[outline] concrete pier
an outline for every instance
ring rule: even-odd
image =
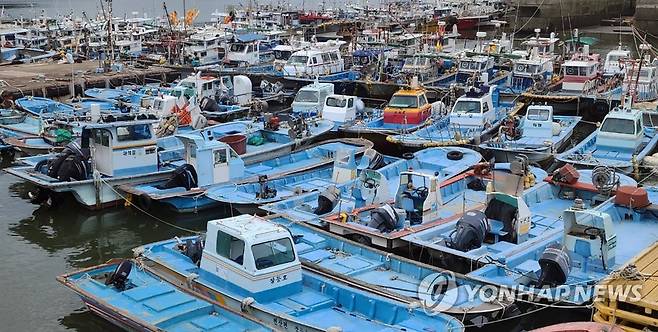
[[[0,66],[0,91],[3,97],[9,97],[14,99],[29,95],[53,98],[69,95],[75,88],[75,95],[82,95],[85,89],[95,87],[113,87],[131,83],[142,84],[155,81],[170,82],[179,77],[179,72],[174,69],[155,66],[144,68],[125,67],[122,72],[100,73],[94,72],[98,66],[98,61],[86,61],[81,63],[70,64],[46,63],[7,65]],[[71,85],[74,80],[75,85]]]

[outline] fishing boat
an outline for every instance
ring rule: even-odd
[[[51,115],[49,116],[58,115],[72,115],[75,111],[73,106],[58,102],[48,98],[28,96],[15,100],[16,107],[35,116],[45,115],[44,116]]]
[[[492,137],[496,134],[503,120],[510,114],[515,114],[521,105],[516,106],[514,110],[509,111],[512,105],[500,101],[498,86],[482,86],[478,88],[472,87],[462,96],[457,99],[449,115],[435,121],[424,127],[412,132],[388,136],[387,141],[409,147],[418,148],[432,146],[440,146],[464,144],[476,144]]]
[[[603,67],[603,73],[604,77],[609,77],[617,75],[623,75],[625,72],[625,61],[631,59],[631,53],[629,49],[624,49],[620,43],[617,49],[612,50],[607,53],[606,56]]]
[[[395,93],[379,116],[378,113],[371,113],[363,118],[356,118],[352,121],[348,121],[339,127],[337,131],[352,135],[371,135],[374,141],[379,136],[390,135],[409,132],[414,132],[420,128],[427,125],[433,117],[439,117],[443,115],[445,111],[445,105],[439,101],[429,103],[427,96],[427,90],[419,87],[416,81],[411,88],[404,88]]]
[[[245,67],[272,63],[274,59],[274,55],[271,49],[277,44],[267,40],[265,35],[253,33],[246,33],[244,34],[236,34],[233,36],[226,49],[225,56],[223,61],[225,65],[233,67]]]
[[[237,217],[208,221],[205,243],[195,238],[173,239],[146,245],[135,249],[136,258],[146,270],[172,282],[189,291],[242,312],[250,317],[272,323],[279,328],[290,331],[359,330],[363,329],[374,330],[403,329],[409,331],[419,331],[430,329],[453,331],[463,331],[464,327],[460,321],[442,313],[426,313],[423,309],[353,287],[334,277],[303,268],[300,259],[300,248],[293,245],[300,240],[294,238],[289,230],[281,225],[255,216],[241,215]]]
[[[347,212],[370,205],[379,204],[394,199],[400,182],[400,174],[405,171],[426,174],[427,180],[446,181],[462,173],[482,159],[481,155],[473,150],[462,148],[430,148],[411,154],[407,154],[404,159],[389,164],[377,170],[362,170],[359,174],[357,180],[342,187],[324,192],[315,192],[309,193],[278,202],[264,205],[260,208],[272,213],[284,215],[288,218],[297,222],[307,222],[320,227],[327,226],[320,218],[321,217]]]
[[[553,32],[548,38],[539,37],[540,29],[535,29],[536,36],[522,43],[528,48],[526,51],[513,51],[512,54],[521,57],[512,60],[512,73],[507,86],[516,94],[522,93],[531,88],[536,91],[541,91],[552,82],[555,62],[557,58],[555,54],[555,45],[559,40]]]
[[[274,178],[310,170],[333,163],[336,157],[342,153],[359,155],[373,145],[365,140],[330,141],[291,152],[284,150],[261,150],[257,159],[244,159],[229,146],[216,140],[205,140],[194,134],[177,136],[186,145],[186,150],[197,151],[196,155],[186,154],[185,159],[186,165],[168,179],[120,186],[120,190],[137,199],[137,203],[146,208],[152,208],[157,203],[179,213],[196,212],[218,206],[222,203],[207,196],[208,191],[214,191],[216,187],[219,192],[226,190],[226,185],[236,185],[253,182],[266,178]]]
[[[510,256],[503,261],[496,257],[486,257],[481,260],[494,262],[468,274],[475,279],[503,287],[513,287],[521,293],[534,295],[535,301],[545,301],[579,305],[591,302],[600,293],[595,290],[595,283],[609,276],[620,273],[619,267],[656,242],[654,235],[658,229],[658,220],[655,206],[651,200],[647,190],[633,186],[616,185],[614,192],[608,192],[608,196],[593,192],[598,195],[577,195],[572,205],[565,209],[561,207],[563,228],[555,237],[547,237],[529,247]]]
[[[529,105],[525,115],[520,120],[517,116],[507,118],[501,126],[497,137],[479,145],[482,149],[493,151],[495,161],[507,161],[514,160],[516,155],[522,154],[528,157],[529,161],[539,163],[551,158],[567,145],[573,132],[581,117],[575,116],[553,116],[553,106],[543,105]]]
[[[601,203],[600,197],[610,194],[620,182],[635,184],[632,180],[615,176],[614,172],[603,171],[590,175],[596,187],[586,182],[587,176],[574,175],[573,168],[569,168],[551,179],[568,179],[571,190],[569,196],[561,186],[561,182],[551,183],[544,181],[528,186],[528,171],[522,170],[523,164],[513,164],[509,172],[492,172],[492,176],[483,197],[463,197],[464,201],[468,202],[472,200],[483,205],[477,206],[471,203],[470,208],[466,202],[460,216],[435,227],[408,235],[402,239],[421,250],[426,251],[433,260],[444,266],[452,266],[459,271],[467,272],[497,260],[509,262],[512,257],[528,253],[536,245],[557,240],[563,232],[563,212],[574,204],[574,198],[581,198],[593,207]]]
[[[239,184],[230,184],[222,186],[215,186],[206,191],[206,196],[211,199],[227,205],[241,213],[250,214],[262,212],[259,208],[260,205],[272,203],[311,192],[322,192],[331,187],[343,188],[356,179],[357,172],[367,169],[377,169],[393,162],[398,158],[380,156],[374,149],[368,149],[360,156],[353,151],[337,151],[333,165],[329,164],[315,168],[309,171],[293,173],[289,175],[272,177],[265,175],[260,175],[257,181],[244,182]]]
[[[151,273],[141,270],[133,260],[113,260],[107,263],[58,276],[57,280],[80,296],[88,309],[95,314],[123,329],[134,331],[270,331],[274,330],[238,312],[208,301],[177,288]]]
[[[74,142],[70,143],[58,154],[37,156],[20,159],[25,164],[7,169],[8,173],[23,179],[38,187],[38,191],[32,195],[32,200],[37,203],[55,204],[61,193],[71,193],[82,206],[92,209],[99,209],[114,204],[123,198],[113,187],[120,184],[168,178],[173,170],[180,165],[174,160],[167,160],[167,151],[159,151],[159,146],[153,126],[155,121],[149,120],[88,124],[83,127],[80,144]]]
[[[556,160],[584,167],[590,167],[603,166],[612,167],[626,173],[632,172],[655,147],[658,141],[655,128],[644,123],[644,111],[633,108],[629,97],[621,107],[614,107],[605,117],[600,127],[574,147],[556,156]]]
[[[293,222],[285,217],[273,216],[267,219],[286,227],[297,240],[295,244],[300,260],[304,268],[322,273],[326,273],[355,287],[411,305],[415,302],[423,305],[428,312],[440,312],[450,314],[466,322],[474,322],[484,318],[489,321],[506,317],[506,313],[512,313],[509,302],[505,301],[494,303],[482,301],[476,292],[473,302],[464,300],[463,294],[478,286],[462,275],[438,268],[376,249],[344,238],[306,224]],[[434,277],[435,285],[442,287],[441,294],[446,303],[432,308],[423,291],[428,279]]]

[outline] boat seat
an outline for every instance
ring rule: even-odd
[[[318,250],[314,250],[300,255],[300,258],[316,263],[318,263],[326,259],[332,258],[336,255],[328,251],[319,249]]]
[[[498,220],[490,219],[489,218],[490,228],[490,233],[495,236],[494,237],[495,243],[497,243],[501,241],[501,239],[509,234],[509,232],[505,231],[504,228],[504,223]]]
[[[138,301],[142,301],[151,298],[175,292],[174,289],[168,285],[163,283],[159,284],[154,284],[130,289],[122,292],[123,295],[128,297],[133,300]]]
[[[400,207],[406,211],[409,212],[413,212],[415,211],[414,207],[414,203],[411,197],[402,197],[400,200]]]
[[[185,294],[177,293],[172,292],[172,293],[159,296],[149,299],[144,302],[144,306],[159,312],[178,306],[181,306],[188,303],[194,302],[195,298]],[[205,302],[201,304],[207,305]]]

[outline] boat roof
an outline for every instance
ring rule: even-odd
[[[289,231],[282,226],[278,224],[257,216],[247,215],[240,215],[238,216],[208,221],[208,226],[212,225],[227,233],[244,240],[248,243],[256,243],[260,241],[270,239],[274,236],[281,237],[280,235],[289,236]]]
[[[605,118],[627,119],[634,120],[641,117],[642,115],[642,111],[634,108],[626,109],[619,107],[615,107],[607,114]]]
[[[235,37],[238,42],[251,42],[265,39],[264,35],[252,33],[247,33],[249,34],[236,35]]]
[[[421,89],[402,89],[398,91],[393,95],[399,95],[416,96],[420,95],[425,94],[425,90]]]
[[[598,62],[591,60],[567,60],[569,61],[565,61],[562,65],[563,67],[565,66],[584,67],[589,67],[589,66],[597,64]]]

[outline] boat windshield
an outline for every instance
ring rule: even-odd
[[[418,107],[418,99],[416,96],[398,95],[394,95],[388,105],[389,107],[400,108],[414,108]]]
[[[533,74],[538,72],[539,71],[539,67],[538,65],[524,64],[518,64],[516,67],[516,71],[520,73],[529,73]]]
[[[287,63],[293,65],[306,65],[308,60],[308,57],[306,56],[291,56]]]
[[[121,142],[124,141],[131,141],[149,139],[151,138],[150,126],[146,124],[140,124],[136,125],[126,126],[121,126],[117,127],[117,140]]]
[[[294,253],[290,239],[286,238],[253,245],[252,250],[256,267],[259,271],[260,270],[291,262],[295,259]]]
[[[275,60],[288,60],[290,57],[292,52],[291,51],[287,51],[278,50],[274,51]]]
[[[608,118],[604,120],[604,121],[600,129],[601,132],[615,133],[622,134],[635,134],[635,124],[633,120],[629,119]]]
[[[242,52],[246,49],[246,45],[244,44],[231,44],[230,49],[231,52]]]
[[[461,100],[463,101],[457,101],[453,108],[453,112],[456,113],[477,114],[481,113],[481,105],[480,101],[467,101]]]
[[[342,108],[346,106],[347,102],[347,100],[343,98],[328,97],[326,101],[326,106],[334,107],[338,107]]]
[[[294,101],[297,102],[310,102],[317,103],[318,101],[318,93],[315,91],[310,91],[300,90],[296,95]]]
[[[529,108],[526,116],[528,120],[535,121],[548,121],[550,117],[550,113],[552,113],[547,109],[545,109]]]

